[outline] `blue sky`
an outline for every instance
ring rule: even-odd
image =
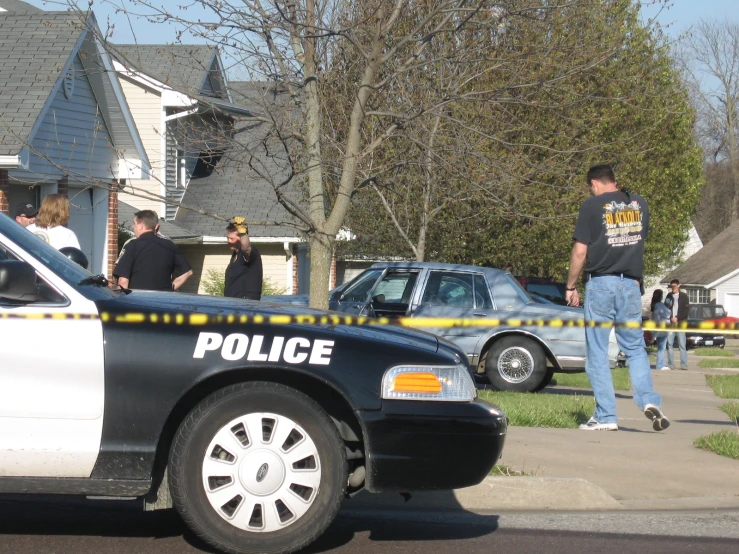
[[[657,15],[659,9],[649,0],[644,0],[642,12],[646,18],[657,17],[659,23],[666,28],[666,32],[674,38],[685,32],[702,18],[711,19],[739,18],[736,14],[739,7],[739,0],[672,0],[670,8],[663,10]],[[122,13],[116,14],[112,4],[130,6],[129,0],[94,0],[93,9],[103,30],[109,21],[114,24],[115,28],[112,40],[121,44],[136,42],[143,44],[162,44],[175,41],[175,28],[171,25],[150,23],[133,17],[128,18]],[[159,0],[158,4],[165,6],[171,11],[178,10],[179,6],[191,5],[188,11],[188,17],[192,17],[199,12],[192,5],[192,0]],[[45,10],[64,10],[67,4],[65,0],[24,0]],[[86,7],[89,2],[82,0],[79,5]],[[187,40],[183,38],[183,42],[194,42],[194,40]],[[135,31],[135,41],[132,26]]]

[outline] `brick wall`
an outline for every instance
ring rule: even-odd
[[[62,195],[66,197],[68,196],[68,178],[65,176],[57,182],[57,193]]]
[[[10,215],[10,209],[8,199],[9,185],[8,170],[0,169],[0,211],[6,215]]]
[[[108,256],[108,276],[111,280],[118,252],[118,183],[114,182],[110,184],[108,196],[108,242],[107,246]]]

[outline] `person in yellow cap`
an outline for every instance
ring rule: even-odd
[[[228,225],[226,234],[228,245],[232,253],[231,259],[225,274],[225,288],[224,295],[228,297],[241,298],[255,300],[260,300],[263,280],[263,270],[261,256],[258,250],[251,244],[248,233],[248,227],[243,217],[234,217],[233,222]]]

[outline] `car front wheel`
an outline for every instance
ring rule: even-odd
[[[541,389],[548,376],[545,354],[540,345],[531,339],[519,336],[507,336],[495,342],[488,353],[486,363],[486,373],[491,384],[496,390],[522,392],[533,392]]]
[[[191,529],[204,540],[222,551],[235,554],[293,552],[306,546],[322,534],[337,514],[345,492],[347,468],[343,443],[333,422],[323,409],[307,396],[291,388],[274,383],[254,382],[230,386],[212,394],[195,407],[182,423],[175,437],[169,459],[170,486],[175,507]]]

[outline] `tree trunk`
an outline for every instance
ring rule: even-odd
[[[311,235],[310,242],[310,307],[321,309],[328,309],[328,299],[330,271],[334,243],[333,239],[319,233]]]

